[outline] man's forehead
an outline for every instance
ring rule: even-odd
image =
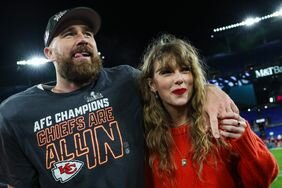
[[[75,29],[77,27],[83,28],[85,30],[93,31],[93,28],[90,27],[89,24],[84,21],[78,20],[72,20],[65,22],[63,25],[62,24],[58,30],[58,31],[57,35],[66,30],[73,29]]]

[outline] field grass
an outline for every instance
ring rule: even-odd
[[[272,183],[271,188],[282,188],[282,170],[281,172],[282,166],[282,148],[276,148],[274,149],[269,150],[273,153],[273,154],[277,160],[277,161],[279,165],[280,172],[278,176],[274,182]]]

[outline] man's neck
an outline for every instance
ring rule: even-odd
[[[55,87],[54,87],[50,90],[55,93],[69,93],[77,90],[88,84],[89,84],[89,82],[81,84],[77,84],[66,80],[64,79],[57,79],[57,83],[56,83]]]

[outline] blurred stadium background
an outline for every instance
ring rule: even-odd
[[[263,140],[267,146],[276,158],[281,169],[282,165],[282,140],[281,138],[282,132],[282,47],[281,39],[282,33],[281,17],[274,17],[264,20],[265,17],[270,17],[270,14],[256,19],[259,23],[254,22],[253,25],[234,29],[227,25],[219,29],[215,29],[212,37],[214,42],[215,50],[214,54],[206,58],[209,69],[209,81],[217,85],[227,92],[239,107],[243,117],[249,121],[253,129]],[[281,171],[279,175],[272,185],[272,188],[282,187],[282,175]]]

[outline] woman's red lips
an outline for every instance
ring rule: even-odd
[[[187,91],[187,89],[185,88],[182,88],[174,90],[171,92],[178,95],[181,95]]]

